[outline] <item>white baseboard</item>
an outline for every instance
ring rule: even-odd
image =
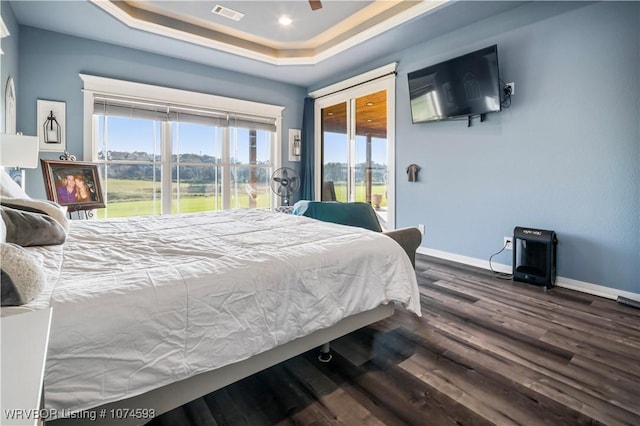
[[[620,296],[631,299],[640,301],[640,294],[617,289],[595,284],[558,276],[556,279],[556,286],[573,290],[597,296],[615,300]],[[479,259],[433,249],[418,247],[417,253],[480,268],[508,274],[512,273],[512,267],[509,265],[491,262],[491,268],[488,260]]]
[[[508,265],[492,262],[490,267],[488,260],[474,258],[443,251],[421,247],[419,247],[415,252],[422,254],[467,265],[477,267],[488,270],[492,269],[496,272],[506,273],[510,274],[512,271],[512,267]]]

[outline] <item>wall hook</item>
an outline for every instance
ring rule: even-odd
[[[408,176],[408,181],[411,182],[416,182],[418,179],[418,173],[421,168],[416,164],[412,164],[407,167],[406,171]]]

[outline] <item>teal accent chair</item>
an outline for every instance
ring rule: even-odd
[[[376,214],[370,204],[363,202],[357,202],[345,203],[328,201],[330,202],[309,202],[306,209],[302,215],[323,221],[368,229],[375,232],[383,232]]]
[[[301,201],[294,206],[294,213],[327,222],[364,228],[376,232],[381,232],[393,239],[405,250],[412,264],[415,269],[415,256],[417,248],[419,247],[422,239],[422,233],[416,228],[411,227],[390,231],[383,231],[376,214],[374,210],[370,204],[365,202],[333,202],[311,201]]]

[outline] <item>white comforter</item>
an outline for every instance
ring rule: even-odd
[[[63,246],[33,248],[45,264],[49,278],[48,288],[29,307],[53,306],[53,320],[45,375],[46,407],[59,409],[86,409],[125,398],[241,360],[319,329],[333,325],[341,319],[391,301],[401,302],[411,311],[420,314],[419,297],[414,270],[400,246],[386,236],[361,229],[324,223],[303,217],[253,210],[236,210],[216,213],[93,221],[73,221],[68,241]]]

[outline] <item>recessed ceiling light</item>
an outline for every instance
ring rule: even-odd
[[[370,102],[366,102],[366,106],[373,106],[374,104],[373,102],[369,101]]]
[[[292,23],[292,19],[289,17],[285,15],[282,15],[278,20],[278,21],[281,25],[286,26],[290,25]]]

